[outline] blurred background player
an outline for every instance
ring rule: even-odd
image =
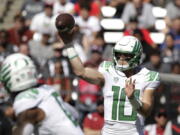
[[[164,135],[164,133],[168,119],[167,117],[167,113],[164,108],[160,108],[162,109],[159,109],[155,115],[155,123],[153,124],[147,124],[149,125],[145,126],[145,129],[144,134],[147,135]]]
[[[143,121],[144,117],[148,115],[151,111],[153,103],[153,98],[154,92],[156,88],[159,84],[159,73],[151,71],[145,68],[140,69],[139,66],[141,60],[142,48],[140,41],[136,38],[132,36],[123,36],[115,45],[113,49],[113,61],[103,61],[100,66],[98,70],[88,67],[84,67],[78,56],[78,55],[73,47],[69,47],[66,44],[67,50],[67,54],[69,58],[72,65],[74,71],[76,75],[91,83],[97,84],[103,86],[104,106],[104,114],[105,124],[102,130],[102,135],[112,135],[116,134],[127,135],[136,135],[143,134]],[[63,41],[67,41],[65,44],[69,43],[66,38],[70,38],[59,33]],[[67,36],[73,36],[70,32]]]
[[[131,0],[133,1],[129,1],[125,6],[122,14],[122,19],[125,23],[125,24],[129,23],[131,17],[137,17],[138,19],[138,28],[148,28],[152,27],[155,21],[155,18],[152,13],[152,5],[150,3],[146,2],[145,2],[142,0]]]
[[[180,104],[178,104],[176,110],[176,115],[174,116],[177,116],[173,119],[169,121],[168,122],[166,128],[164,132],[164,135],[176,135],[180,134]]]
[[[64,103],[58,92],[51,87],[47,85],[39,85],[37,82],[37,75],[36,68],[34,64],[30,58],[20,53],[9,55],[2,64],[0,73],[0,77],[5,87],[11,94],[14,100],[13,107],[16,116],[17,122],[16,126],[15,126],[13,131],[13,135],[31,135],[35,130],[41,135],[48,134],[52,134],[56,135],[60,134],[65,135],[83,135],[83,133],[75,119],[67,109],[68,108],[72,108],[68,105]]]

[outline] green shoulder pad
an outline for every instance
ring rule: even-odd
[[[27,99],[37,99],[39,93],[37,89],[33,88],[27,90],[23,92],[22,92],[16,96],[15,100],[18,101],[16,100]]]
[[[159,75],[159,73],[154,71],[150,71],[147,73],[148,79],[147,77],[147,81],[159,81],[160,80]]]
[[[103,61],[100,65],[100,67],[109,72],[109,68],[114,64],[110,61]]]

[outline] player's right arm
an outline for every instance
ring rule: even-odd
[[[67,52],[68,57],[72,66],[74,73],[81,78],[91,83],[96,84],[101,84],[101,86],[104,82],[104,76],[97,70],[93,68],[85,67],[84,66],[82,62],[78,56],[77,52],[76,51],[73,47],[74,46],[70,46],[70,42],[71,43],[73,39],[73,35],[74,35],[76,30],[74,27],[70,32],[66,33],[64,33],[58,32],[59,36],[62,41],[63,42],[64,42]],[[68,45],[68,49],[67,47]]]
[[[14,128],[13,129],[13,135],[32,135],[32,134],[34,131],[34,125],[35,125],[41,121],[45,118],[45,114],[44,111],[40,110],[42,109],[36,108],[32,108],[34,109],[30,109],[25,111],[21,113],[17,116],[17,122]]]
[[[75,49],[73,47],[69,47],[68,49],[67,47],[67,53],[70,60],[70,62],[73,68],[74,73],[78,76],[87,81],[91,83],[98,84],[103,84],[104,82],[104,76],[96,69],[88,67],[84,67],[84,66],[77,54]]]

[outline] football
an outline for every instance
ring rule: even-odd
[[[69,32],[74,26],[75,25],[75,21],[72,15],[67,13],[63,13],[59,15],[56,17],[55,25],[58,31],[58,32],[65,33]]]

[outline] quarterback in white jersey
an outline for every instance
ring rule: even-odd
[[[67,45],[67,54],[69,58],[74,71],[76,75],[92,83],[98,84],[103,86],[104,106],[105,119],[105,123],[102,131],[102,135],[143,135],[143,123],[144,117],[148,115],[152,109],[153,103],[153,95],[155,90],[159,84],[159,73],[151,71],[145,68],[139,70],[139,66],[141,62],[142,48],[140,41],[136,38],[132,36],[125,36],[117,42],[113,48],[113,61],[105,61],[100,65],[99,70],[94,69],[89,67],[84,67],[77,54],[73,47],[69,45],[65,35],[59,33],[60,37]],[[66,35],[73,36],[73,30]]]
[[[140,114],[138,112],[137,108],[132,105],[129,100],[131,100],[126,95],[125,91],[126,85],[126,81],[130,81],[128,77],[122,72],[115,70],[115,69],[112,62],[109,62],[105,61],[100,65],[99,70],[104,76],[106,82],[103,88],[104,100],[104,105],[105,112],[104,116],[106,123],[103,129],[105,133],[106,132],[110,134],[115,134],[124,133],[127,131],[122,131],[126,129],[128,130],[127,134],[137,135],[139,134],[143,134],[144,117]],[[135,80],[134,91],[134,97],[140,101],[143,100],[143,95],[145,90],[147,89],[153,91],[158,85],[158,81],[159,77],[157,72],[151,71],[145,68],[139,70],[136,74],[132,75],[130,79]]]
[[[13,54],[7,57],[3,63],[0,72],[0,77],[5,87],[11,94],[15,95],[13,106],[14,111],[17,119],[17,124],[13,131],[13,135],[31,135],[35,132],[39,135],[83,135],[83,133],[79,126],[77,122],[72,115],[68,110],[66,103],[64,103],[58,92],[54,90],[51,86],[45,85],[39,85],[38,87],[37,80],[37,76],[36,69],[31,59],[24,55],[17,53],[18,54]]]

